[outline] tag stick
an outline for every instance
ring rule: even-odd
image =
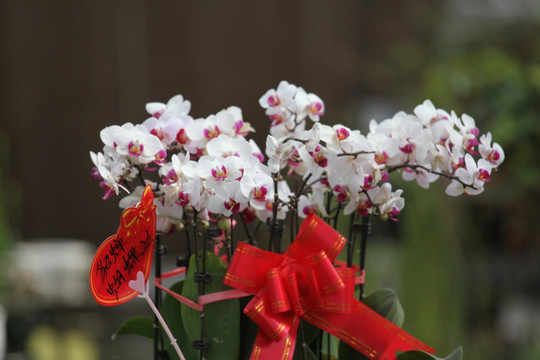
[[[181,360],[186,360],[184,356],[177,343],[177,341],[174,337],[162,316],[151,299],[148,293],[148,283],[144,284],[144,275],[140,270],[137,274],[137,280],[133,280],[129,282],[129,287],[141,294],[137,296],[145,299],[159,321],[168,336],[171,343]]]

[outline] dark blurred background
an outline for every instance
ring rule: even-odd
[[[231,105],[241,106],[244,116],[258,131],[252,136],[262,148],[269,123],[257,102],[261,95],[284,79],[319,95],[326,103],[325,124],[343,123],[365,132],[370,119],[382,120],[400,110],[412,113],[414,106],[429,98],[439,107],[474,116],[481,133],[490,131],[506,152],[506,160],[482,195],[474,198],[448,198],[441,183],[427,190],[395,180],[405,191],[406,207],[399,224],[375,224],[368,249],[368,292],[385,286],[397,289],[406,313],[405,329],[445,354],[462,344],[466,359],[540,359],[540,237],[538,219],[540,164],[540,3],[534,0],[358,1],[329,2],[320,0],[195,2],[142,0],[97,2],[3,0],[0,4],[0,247],[2,258],[0,297],[2,326],[1,351],[7,359],[142,359],[151,355],[151,345],[128,337],[110,341],[110,335],[126,317],[147,311],[137,302],[106,310],[94,304],[86,283],[91,258],[97,246],[117,229],[120,211],[115,200],[101,201],[102,190],[90,175],[89,151],[102,151],[99,131],[106,126],[146,120],[144,105],[151,101],[165,102],[178,92],[191,101],[193,117],[204,117]]]

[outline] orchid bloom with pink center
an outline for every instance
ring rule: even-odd
[[[411,139],[409,138],[405,141],[407,141],[405,145],[399,147],[399,148],[402,152],[406,154],[412,154],[415,148],[415,144],[411,142]]]
[[[248,200],[242,193],[240,190],[240,185],[239,181],[233,181],[223,184],[219,184],[214,187],[214,195],[209,199],[208,206],[209,211],[216,214],[222,214],[226,216],[240,212],[247,206]]]
[[[328,158],[326,157],[322,147],[320,145],[316,145],[314,151],[307,152],[311,155],[311,156],[317,165],[318,165],[323,168],[327,167],[328,163]]]
[[[350,136],[350,131],[348,128],[341,126],[336,129],[335,130],[337,139],[340,141],[342,141],[346,139]]]
[[[290,84],[286,81],[281,81],[276,89],[270,89],[259,99],[259,103],[262,108],[266,109],[266,114],[269,115],[274,114],[279,111],[280,107],[289,108],[291,111],[294,108],[293,99],[298,87],[294,85]]]
[[[502,148],[498,143],[494,143],[491,145],[492,140],[492,136],[490,132],[480,137],[480,143],[478,148],[480,155],[495,167],[499,166],[504,160],[505,156],[504,152]]]
[[[446,111],[440,109],[436,109],[432,102],[429,100],[425,100],[423,103],[415,107],[414,112],[423,124],[427,126],[431,126],[438,122],[442,120],[448,120],[450,116]]]
[[[166,119],[172,117],[177,117],[187,115],[191,109],[191,105],[190,101],[184,99],[182,95],[175,95],[166,104],[159,102],[151,102],[146,104],[146,111],[153,117],[157,119]]]
[[[258,186],[254,187],[253,192],[253,200],[256,201],[260,202],[264,202],[267,200],[267,196],[268,190],[266,186],[262,185],[263,186]]]
[[[140,142],[137,138],[136,140],[130,141],[128,145],[128,153],[131,157],[132,156],[138,157],[142,155],[144,148],[144,144],[140,143]]]
[[[484,183],[490,181],[490,174],[493,166],[485,159],[478,159],[478,165],[471,154],[465,154],[465,166],[456,170],[455,175],[460,181],[454,180],[447,186],[446,193],[451,196],[457,196],[462,194],[473,195],[480,194],[484,189]]]
[[[227,178],[227,170],[225,166],[223,165],[219,166],[217,166],[211,169],[211,174],[215,181],[221,181]]]
[[[318,117],[324,115],[324,104],[320,101],[315,101],[311,103],[310,102],[309,111],[310,117],[312,116],[317,118],[318,120]]]
[[[389,219],[393,221],[397,221],[397,217],[402,209],[404,208],[404,200],[401,196],[403,192],[402,190],[397,190],[394,192],[392,192],[392,187],[390,183],[386,182],[379,187],[373,189],[368,192],[373,203],[375,205],[378,207],[378,212],[382,220],[386,220]]]
[[[229,198],[229,200],[224,202],[224,205],[225,209],[231,211],[232,214],[235,214],[239,212],[241,203],[240,205],[235,199]]]
[[[225,157],[227,158],[209,156],[205,156],[200,158],[197,164],[196,172],[200,177],[206,181],[206,186],[210,188],[214,187],[219,183],[229,182],[239,180],[242,176],[242,160],[235,156]]]
[[[259,203],[263,203],[274,196],[274,184],[268,168],[260,163],[258,166],[247,168],[240,182],[240,188],[243,195],[249,199]]]
[[[382,165],[386,164],[388,161],[388,154],[384,151],[380,152],[376,152],[374,155],[374,159],[377,164]]]
[[[181,206],[186,206],[190,203],[191,197],[189,193],[182,191],[181,190],[178,194],[178,198],[176,201],[177,204]]]
[[[204,129],[204,136],[208,139],[212,139],[220,135],[220,130],[218,126],[216,125],[210,125],[210,126]]]
[[[369,216],[372,211],[373,206],[371,202],[365,195],[366,194],[361,194],[361,195],[356,207],[356,212],[363,217],[365,217]]]
[[[333,187],[333,191],[336,196],[336,201],[338,202],[342,202],[346,201],[349,197],[348,191],[346,186],[337,184]]]

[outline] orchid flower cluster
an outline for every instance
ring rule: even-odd
[[[500,145],[493,143],[491,133],[481,135],[472,117],[438,109],[428,100],[417,106],[412,114],[398,112],[392,118],[377,122],[373,119],[366,134],[343,125],[326,126],[319,121],[325,112],[324,102],[317,96],[283,80],[276,89],[270,89],[258,100],[271,122],[264,154],[254,141],[245,137],[255,129],[243,119],[241,109],[233,106],[203,118],[194,118],[190,115],[191,103],[178,94],[165,103],[152,102],[145,105],[149,116],[141,125],[129,123],[107,127],[99,133],[104,145],[103,152],[89,154],[95,166],[93,173],[105,190],[104,199],[125,192],[129,194],[120,200],[120,207],[134,206],[140,199],[145,184],[152,183],[157,205],[158,231],[167,233],[182,226],[185,209],[196,212],[200,218],[210,220],[241,214],[244,221],[275,219],[283,219],[291,212],[303,218],[313,211],[327,218],[342,211],[346,215],[356,212],[362,216],[375,215],[395,221],[404,206],[403,191],[391,189],[390,174],[398,171],[405,180],[415,180],[424,189],[441,177],[450,180],[445,192],[451,196],[476,195],[482,192],[492,173],[504,161],[504,153]],[[294,188],[291,179],[294,175],[301,180]],[[328,208],[328,198],[337,202],[337,206]],[[148,175],[159,174],[153,183]]]

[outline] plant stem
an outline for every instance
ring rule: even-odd
[[[365,269],[366,251],[367,239],[370,232],[370,221],[369,216],[363,216],[362,219],[362,223],[360,228],[361,238],[359,260],[360,269],[360,273],[363,273]],[[361,300],[365,297],[364,290],[364,285],[363,283],[359,285],[359,300]]]
[[[356,219],[356,212],[353,212],[350,216],[349,231],[347,245],[347,267],[351,267],[353,262],[353,257],[354,249],[355,245],[356,233],[354,230],[354,226]]]
[[[247,223],[246,223],[243,215],[241,214],[240,213],[240,218],[245,232],[248,238],[248,240],[249,244],[254,245],[256,245],[254,239],[253,235],[250,230]]]
[[[465,187],[472,188],[470,189],[476,190],[476,189],[472,184],[468,184],[464,182],[457,177],[449,174],[433,170],[426,167],[422,165],[416,164],[401,164],[403,165],[398,165],[394,167],[388,168],[388,173],[395,171],[399,169],[406,168],[414,170],[419,169],[421,169],[433,174],[452,180],[454,180],[458,182]]]

